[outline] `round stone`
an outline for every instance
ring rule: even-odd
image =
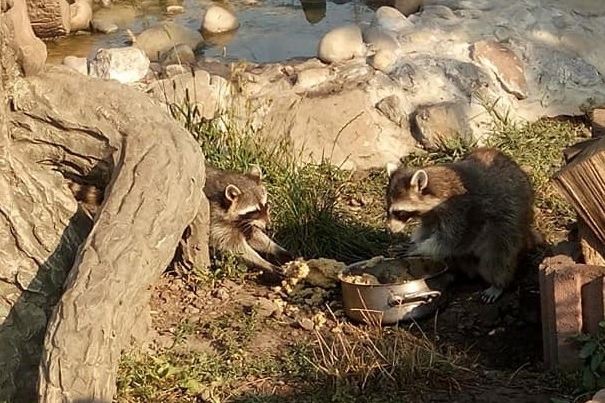
[[[220,6],[214,5],[208,9],[204,15],[202,23],[202,31],[212,34],[223,33],[237,29],[239,25],[238,18],[230,11]]]
[[[318,57],[325,62],[334,62],[347,60],[359,56],[365,55],[366,49],[363,42],[360,28],[356,25],[351,24],[333,29],[326,34],[320,41],[318,47]]]
[[[377,9],[372,22],[372,26],[381,28],[385,30],[399,32],[406,30],[407,29],[415,27],[405,16],[394,7],[387,6],[383,6]]]

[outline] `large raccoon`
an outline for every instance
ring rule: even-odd
[[[533,191],[529,178],[511,158],[494,148],[478,148],[471,152],[462,161],[425,167],[420,169],[388,164],[389,183],[387,193],[387,225],[394,232],[400,232],[409,218],[420,218],[420,225],[412,234],[404,254],[408,256],[425,256],[446,262],[465,271],[471,276],[477,273],[491,285],[481,296],[484,302],[494,302],[514,278],[519,256],[527,248],[532,246],[534,235],[531,228],[533,219]]]
[[[260,168],[255,166],[247,173],[220,170],[206,164],[206,180],[204,191],[210,203],[210,245],[217,251],[229,251],[238,255],[246,262],[258,267],[279,274],[279,268],[260,256],[258,252],[271,256],[282,263],[293,259],[292,255],[266,235],[265,231],[270,221],[266,187],[262,184],[262,174]]]

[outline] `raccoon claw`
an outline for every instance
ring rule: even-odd
[[[492,303],[497,300],[502,293],[503,291],[502,289],[494,286],[492,286],[482,292],[481,294],[481,298],[482,302],[488,304]]]

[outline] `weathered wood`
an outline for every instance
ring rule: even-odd
[[[62,219],[45,230],[43,239],[31,237],[58,206],[69,219],[69,211],[76,206],[66,186],[56,186],[62,179],[51,167],[87,174],[95,169],[108,170],[111,175],[105,200],[64,284],[65,291],[49,319],[40,365],[39,394],[40,402],[83,401],[111,401],[115,391],[115,375],[121,351],[129,344],[132,328],[149,298],[149,288],[168,265],[187,225],[197,217],[198,227],[207,222],[203,192],[204,171],[203,156],[191,136],[147,96],[116,82],[91,79],[61,67],[49,67],[44,75],[23,80],[18,85],[19,91],[13,95],[14,112],[10,114],[12,143],[10,150],[13,163],[10,172],[24,172],[25,181],[15,174],[8,176],[6,170],[0,172],[2,190],[19,185],[21,189],[11,195],[10,208],[3,210],[20,248],[28,247],[24,256],[34,257],[29,264],[38,266],[64,244],[77,249],[78,242],[71,239],[60,239],[61,231],[70,226]],[[32,205],[49,210],[37,216],[28,216],[26,209]],[[196,239],[198,254],[203,257],[208,249],[203,239]],[[63,284],[63,274],[56,278]],[[10,236],[8,246],[16,240]],[[39,223],[28,226],[36,218]],[[61,268],[63,260],[55,265]]]
[[[605,266],[605,245],[599,241],[590,228],[580,217],[578,220],[578,232],[581,250],[584,261],[585,264],[596,266]]]
[[[28,10],[32,28],[39,38],[48,39],[67,35],[70,31],[70,12],[69,5],[66,0],[27,0]]]
[[[555,185],[572,205],[600,242],[605,244],[605,204],[603,200],[605,193],[605,137],[601,137],[586,146],[562,169],[553,176],[553,181]]]

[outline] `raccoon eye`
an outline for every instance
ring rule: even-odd
[[[243,219],[255,219],[260,215],[261,211],[262,210],[257,209],[244,213],[245,214],[240,214],[240,217]]]

